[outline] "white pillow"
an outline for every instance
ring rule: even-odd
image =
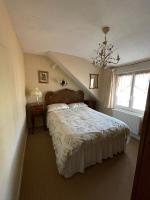
[[[48,105],[48,107],[47,111],[50,112],[59,110],[68,109],[69,109],[69,106],[67,104],[63,103],[58,103],[54,104]]]
[[[77,108],[88,107],[85,103],[81,102],[79,103],[73,103],[69,104],[69,108]]]

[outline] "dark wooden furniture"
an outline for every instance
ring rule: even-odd
[[[64,103],[68,104],[73,103],[84,102],[84,95],[83,91],[79,90],[80,91],[75,91],[68,89],[61,89],[63,90],[59,90],[55,92],[50,91],[46,93],[45,98],[45,104],[47,105],[55,103]]]
[[[33,103],[29,103],[31,104],[27,104],[26,108],[27,116],[27,123],[29,130],[31,130],[32,133],[34,133],[35,125],[35,119],[38,117],[42,118],[43,123],[43,127],[46,128],[46,109],[43,103],[41,104]]]
[[[96,109],[96,101],[94,100],[84,100],[84,103],[88,105],[88,107],[93,108],[91,109]]]
[[[136,169],[133,187],[132,193],[131,200],[150,200],[150,86],[149,89],[147,100],[147,103],[144,116],[143,123],[141,131],[141,137],[139,151],[138,156]]]
[[[68,89],[61,89],[63,90],[59,90],[55,92],[50,91],[46,93],[45,98],[45,105],[48,105],[56,103],[67,103],[65,104],[76,103],[83,102],[89,106],[90,108],[95,109],[96,109],[96,101],[94,100],[84,100],[84,95],[83,91],[79,90],[80,91],[75,91]]]

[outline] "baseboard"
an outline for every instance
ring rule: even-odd
[[[23,169],[24,161],[26,148],[27,138],[27,128],[25,128],[25,140],[23,150],[23,154],[21,164],[20,172],[18,184],[18,189],[17,196],[16,200],[19,200],[20,198],[21,185],[22,181]]]
[[[140,140],[140,135],[137,135],[133,133],[130,133],[130,136],[135,139]]]

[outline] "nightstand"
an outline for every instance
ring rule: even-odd
[[[93,108],[91,109],[96,109],[96,101],[94,100],[84,100],[84,103],[88,105],[88,107]]]
[[[35,120],[37,117],[42,119],[43,125],[43,126],[46,130],[46,108],[43,103],[38,104],[36,103],[28,103],[26,106],[27,119],[27,123],[29,130],[31,130],[32,133],[34,133],[35,125]]]

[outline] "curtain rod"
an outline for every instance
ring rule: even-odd
[[[150,62],[150,59],[148,59],[146,60],[136,61],[131,63],[125,64],[123,64],[119,66],[114,67],[110,67],[110,69],[112,69],[124,67],[133,65],[143,63]]]

